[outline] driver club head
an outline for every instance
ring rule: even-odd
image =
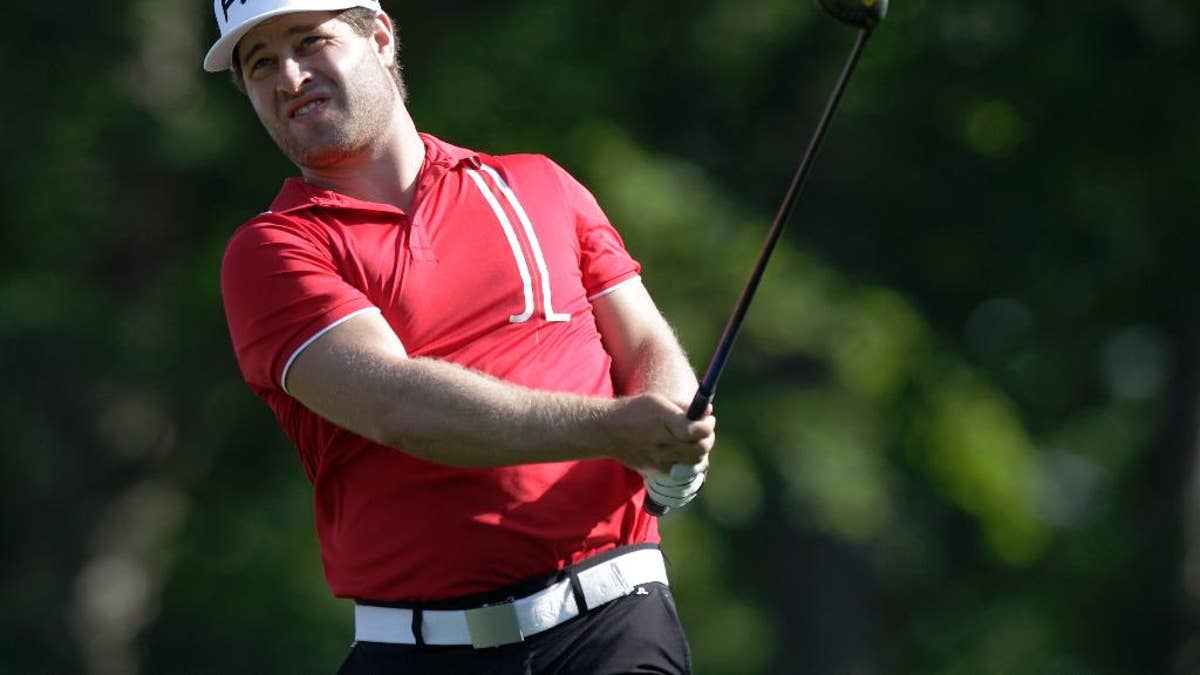
[[[842,22],[864,30],[871,30],[883,20],[887,12],[888,0],[815,0],[818,6],[828,14]]]

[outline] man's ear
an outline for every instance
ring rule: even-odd
[[[378,56],[380,57],[384,65],[389,68],[394,67],[396,55],[394,29],[391,21],[387,14],[381,12],[376,15],[373,33],[371,37]]]

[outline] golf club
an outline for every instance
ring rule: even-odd
[[[745,316],[771,256],[805,181],[850,77],[873,30],[885,17],[889,0],[816,0],[817,6],[836,19],[859,29],[858,38],[836,83],[792,182],[775,217],[762,251],[726,325],[724,331],[687,413],[689,420],[700,420],[714,398],[717,383],[724,368]],[[670,509],[656,502],[648,496],[645,505],[647,512],[655,516],[662,516]]]

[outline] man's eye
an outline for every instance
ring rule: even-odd
[[[301,43],[302,47],[310,49],[314,48],[320,45],[324,40],[323,36],[310,36],[303,39]]]
[[[271,60],[268,58],[261,58],[254,61],[251,65],[249,69],[251,73],[257,72],[266,67],[270,65]]]

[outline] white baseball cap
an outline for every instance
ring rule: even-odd
[[[362,7],[382,12],[380,2],[371,0],[350,1],[344,0],[213,0],[216,19],[221,35],[208,52],[202,65],[207,72],[218,72],[232,68],[232,54],[237,44],[246,33],[265,20],[287,13],[317,11],[333,11],[356,7]]]

